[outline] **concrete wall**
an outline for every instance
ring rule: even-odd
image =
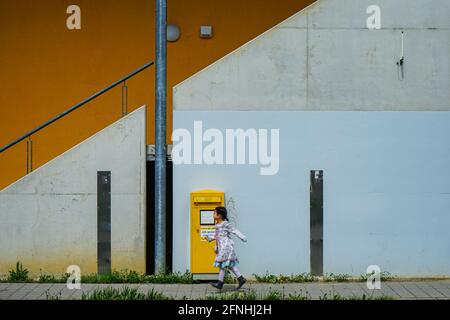
[[[450,235],[447,231],[450,221],[450,142],[444,138],[450,135],[450,112],[381,112],[377,113],[276,111],[265,112],[241,111],[208,112],[204,111],[179,111],[174,114],[174,127],[193,131],[193,121],[202,120],[204,129],[216,128],[225,133],[226,128],[280,128],[280,170],[276,176],[260,176],[258,165],[174,165],[174,269],[182,271],[189,267],[189,192],[207,188],[225,191],[226,201],[234,202],[233,219],[237,227],[248,236],[249,242],[245,244],[236,239],[237,249],[242,265],[242,271],[248,275],[265,272],[290,274],[309,271],[309,170],[324,170],[324,272],[363,274],[369,265],[379,265],[383,270],[400,275],[433,275],[450,274]]]
[[[244,274],[309,272],[309,170],[324,170],[324,272],[363,274],[369,265],[376,264],[386,271],[400,275],[429,275],[450,274],[450,239],[445,229],[450,224],[450,185],[448,165],[450,158],[450,145],[447,138],[450,132],[450,82],[450,2],[445,0],[380,0],[375,3],[381,7],[382,30],[368,30],[366,9],[374,1],[358,0],[321,0],[272,29],[174,88],[174,128],[186,128],[192,133],[194,120],[201,120],[205,128],[231,129],[240,128],[280,129],[280,172],[274,176],[260,176],[258,166],[180,165],[174,167],[174,267],[182,271],[189,267],[189,223],[187,211],[190,191],[208,188],[223,190],[236,206],[235,223],[250,237],[247,245],[238,244]],[[405,32],[405,56],[404,79],[399,78],[396,63],[400,56],[401,44],[401,30]]]
[[[126,268],[145,272],[145,227],[146,207],[145,203],[146,173],[146,140],[145,136],[146,110],[144,106],[131,113],[8,187],[0,191],[0,274],[6,274],[18,261],[35,274],[41,272],[63,273],[69,265],[80,265],[82,273],[97,272],[97,171],[111,171],[111,226],[112,268],[117,270]]]
[[[174,88],[174,110],[181,110],[358,110],[371,111],[396,110],[400,111],[449,110],[450,100],[450,16],[450,2],[446,0],[381,0],[375,2],[381,9],[381,30],[370,30],[366,28],[367,7],[375,3],[371,0],[320,0],[187,80]],[[399,80],[397,64],[401,51],[401,31],[405,32],[404,41],[405,63],[403,80]]]

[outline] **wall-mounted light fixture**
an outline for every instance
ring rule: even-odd
[[[200,29],[200,38],[208,39],[213,37],[213,30],[212,26],[201,26]]]
[[[180,39],[181,32],[179,27],[173,24],[168,24],[167,27],[167,41],[170,42],[175,42]]]

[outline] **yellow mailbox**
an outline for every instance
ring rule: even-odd
[[[215,242],[208,242],[202,238],[208,235],[213,237],[215,233],[215,223],[213,215],[214,211],[217,206],[224,206],[224,193],[219,191],[209,190],[201,190],[203,191],[192,192],[191,195],[191,247],[191,258],[190,262],[191,268],[191,272],[195,279],[208,279],[216,276],[219,271],[219,269],[213,266],[215,257],[214,248]]]

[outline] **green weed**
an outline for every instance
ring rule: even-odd
[[[326,282],[347,282],[349,281],[351,276],[347,274],[340,274],[328,273],[330,274],[325,274],[323,277],[323,281]]]
[[[82,294],[82,300],[170,300],[171,298],[166,296],[162,293],[158,292],[153,289],[145,294],[138,292],[138,288],[133,288],[125,287],[121,289],[108,287],[109,288],[97,289],[91,293],[87,294]]]
[[[386,271],[382,271],[380,275],[380,280],[383,281],[391,281],[395,279],[397,277],[393,275]],[[366,282],[369,277],[375,274],[374,273],[373,271],[372,273],[364,274],[360,276],[360,280],[363,282]]]
[[[51,294],[49,289],[45,291],[47,301],[48,300],[61,300],[61,297],[62,293],[60,292],[56,294]]]
[[[25,268],[23,268],[23,266],[21,262],[17,262],[16,264],[16,268],[9,271],[8,282],[25,282],[30,281],[29,276],[29,271]]]
[[[317,278],[312,275],[313,274],[307,273],[303,273],[296,275],[292,275],[288,276],[284,275],[274,275],[266,273],[267,274],[261,275],[253,274],[253,275],[257,281],[257,282],[266,283],[271,283],[275,284],[282,283],[297,283],[312,282],[317,281]]]
[[[319,297],[319,300],[395,300],[395,298],[388,296],[370,296],[364,295],[360,297],[355,296],[345,297],[339,294],[332,294],[330,295],[326,294],[322,295],[324,296]]]

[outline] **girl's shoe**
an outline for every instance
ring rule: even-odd
[[[242,276],[241,275],[238,279],[239,284],[238,285],[237,290],[238,290],[246,283],[246,279]]]
[[[221,290],[223,288],[224,282],[219,281],[217,282],[211,282],[210,284],[217,289]]]

